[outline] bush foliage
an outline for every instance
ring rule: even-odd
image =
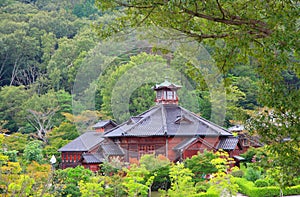
[[[239,191],[244,194],[250,197],[259,197],[257,196],[270,197],[279,196],[280,194],[280,188],[277,186],[257,187],[256,187],[254,183],[243,178],[234,178],[235,182],[235,183],[239,185]],[[283,190],[283,194],[286,195],[291,195],[300,194],[300,185],[296,185],[298,186],[288,187],[284,189]]]
[[[259,179],[255,181],[255,186],[258,187],[264,187],[269,186],[269,184],[267,180],[261,179]]]

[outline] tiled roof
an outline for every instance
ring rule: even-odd
[[[105,160],[102,154],[98,153],[85,153],[81,155],[83,156],[82,157],[84,161],[84,163],[101,163]]]
[[[229,138],[225,138],[221,139],[217,147],[219,148],[217,149],[231,150],[235,149],[235,146],[236,148],[238,142],[238,138],[236,137],[227,137]]]
[[[124,155],[124,153],[121,147],[117,144],[111,141],[107,142],[105,142],[100,145],[101,148],[104,154],[108,156],[120,155]]]
[[[88,151],[92,148],[99,144],[104,140],[103,135],[103,133],[99,132],[91,131],[89,131],[84,133],[69,143],[58,150],[58,151],[62,152],[69,151]]]
[[[223,128],[193,113],[179,106],[172,104],[173,105],[160,104],[145,112],[139,115],[139,120],[136,122],[128,121],[109,131],[105,133],[105,137],[135,136],[161,136],[165,135],[176,136],[233,136],[230,132]],[[185,121],[179,121],[180,119]]]
[[[133,122],[131,123],[135,123],[138,122],[141,118],[142,120],[142,117],[138,117],[134,116],[135,117],[131,117],[129,121]]]
[[[153,89],[159,89],[165,87],[173,89],[177,89],[181,88],[181,86],[171,83],[168,81],[166,80],[162,83],[154,86]]]
[[[110,123],[114,125],[115,127],[117,124],[111,120],[103,120],[101,121],[100,121],[91,127],[94,128],[99,128],[104,127]]]

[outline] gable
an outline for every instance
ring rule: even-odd
[[[179,151],[183,151],[195,148],[200,150],[200,148],[202,148],[215,149],[214,145],[199,137],[195,137],[193,138],[188,138],[185,140],[184,140],[173,148],[173,150]]]

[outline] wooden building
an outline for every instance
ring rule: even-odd
[[[189,111],[178,105],[178,100],[177,91],[181,87],[166,81],[152,88],[156,91],[156,105],[147,111],[137,116],[132,117],[127,121],[120,125],[106,132],[104,136],[117,144],[123,149],[124,154],[124,160],[129,162],[135,160],[139,160],[143,154],[148,154],[163,155],[171,161],[178,161],[183,160],[205,150],[212,150],[223,149],[230,152],[233,157],[233,151],[240,148],[238,145],[238,139],[232,135],[232,133],[225,129]]]
[[[84,134],[59,150],[62,152],[62,167],[72,167],[80,164],[95,171],[99,169],[99,164],[112,158],[117,157],[126,162],[138,161],[142,155],[147,154],[163,155],[174,162],[183,160],[206,150],[210,150],[214,151],[221,149],[228,151],[231,157],[237,155],[241,149],[238,138],[233,136],[230,131],[209,121],[178,105],[178,99],[177,90],[182,87],[166,81],[153,87],[156,92],[155,106],[139,115],[131,117],[129,120],[117,126],[111,123],[110,129],[100,129],[103,123],[93,127],[97,130],[89,134]],[[82,155],[74,164],[70,165],[66,161],[66,154],[74,153]],[[73,144],[83,144],[80,149]]]
[[[236,133],[238,137],[239,143],[241,147],[242,148],[238,151],[234,151],[237,152],[234,154],[240,154],[245,153],[250,147],[259,148],[257,147],[262,147],[263,145],[260,141],[260,137],[256,135],[250,135],[248,131],[246,130],[245,129],[243,125],[236,125],[227,129],[232,133]]]
[[[116,126],[116,123],[110,120],[105,120],[99,122],[92,127],[96,130],[86,132],[81,135],[69,143],[58,150],[61,154],[61,168],[64,169],[68,167],[75,167],[79,165],[83,165],[85,167],[95,171],[99,170],[99,164],[104,161],[103,155],[99,153],[100,145],[104,146],[106,144],[106,140],[104,137],[104,132]]]

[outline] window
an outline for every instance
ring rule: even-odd
[[[167,91],[167,98],[168,100],[172,100],[173,98],[173,92],[171,91]]]
[[[162,95],[162,91],[160,90],[161,91],[157,91],[157,99],[161,99]]]
[[[66,153],[63,153],[62,156],[62,162],[65,162],[66,160]]]
[[[153,145],[140,145],[139,148],[139,158],[142,158],[140,157],[146,154],[154,154],[155,152],[155,146]]]
[[[74,162],[77,162],[77,154],[74,154]]]

